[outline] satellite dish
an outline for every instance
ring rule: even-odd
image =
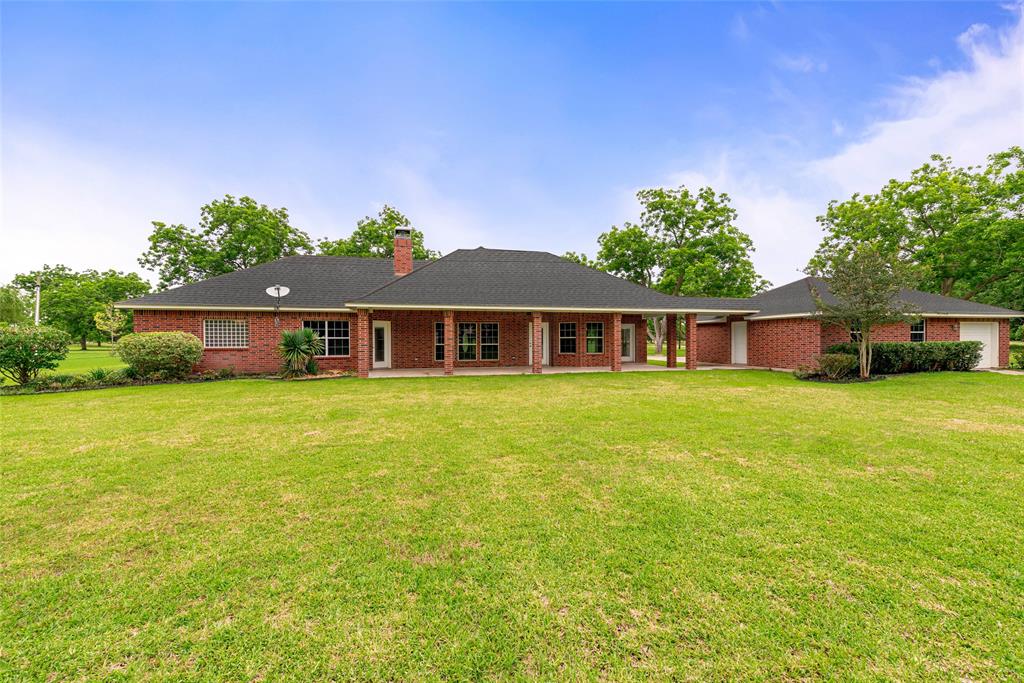
[[[265,290],[268,295],[280,298],[289,294],[290,290],[287,286],[275,285],[270,287]]]

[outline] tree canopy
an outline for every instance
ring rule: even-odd
[[[734,225],[737,215],[727,194],[715,192],[711,187],[702,187],[695,193],[684,187],[676,189],[653,188],[639,191],[636,196],[643,206],[639,223],[625,222],[622,227],[615,226],[598,237],[598,250],[596,260],[590,263],[585,255],[567,254],[570,258],[599,268],[642,285],[675,295],[744,297],[753,295],[771,285],[755,271],[750,255],[754,249],[751,238]]]
[[[358,221],[355,229],[349,237],[335,240],[324,239],[319,241],[317,246],[319,254],[334,256],[348,256],[389,258],[394,256],[394,237],[396,228],[401,227],[410,229],[413,247],[413,259],[428,259],[440,257],[440,253],[426,248],[424,244],[424,234],[412,227],[410,220],[403,213],[386,204],[378,213],[376,217],[366,216]]]
[[[140,265],[158,272],[160,288],[193,282],[271,261],[282,257],[311,252],[313,246],[307,233],[290,225],[287,209],[267,207],[246,196],[237,199],[229,194],[222,199],[210,202],[200,209],[200,223],[197,230],[181,224],[170,225],[157,221],[152,222],[153,230],[149,238],[149,248],[139,259]]]
[[[1024,307],[1024,149],[1016,147],[989,156],[986,166],[955,167],[950,158],[938,155],[911,173],[909,180],[893,179],[876,194],[854,195],[846,202],[831,201],[825,213],[817,219],[826,234],[807,270],[820,273],[830,260],[849,254],[859,245],[868,243],[910,265],[916,286],[927,291],[1019,309]]]
[[[100,272],[93,270],[75,272],[62,265],[51,267],[47,265],[42,270],[18,275],[14,279],[14,286],[26,292],[33,292],[38,274],[41,284],[41,294],[40,317],[43,322],[61,329],[79,342],[83,350],[88,339],[100,340],[106,337],[96,328],[94,316],[112,302],[149,292],[151,286],[137,274],[111,270]]]
[[[9,324],[21,324],[30,321],[32,317],[32,299],[13,286],[0,287],[0,323]]]

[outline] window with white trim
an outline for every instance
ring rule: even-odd
[[[850,341],[854,343],[859,343],[861,340],[861,334],[860,325],[856,323],[850,325],[849,331],[850,337]]]
[[[604,331],[604,327],[603,322],[586,322],[586,352],[590,354],[598,354],[603,353]]]
[[[458,323],[458,360],[476,360],[477,328],[476,323]]]
[[[434,349],[435,361],[443,362],[445,357],[445,337],[444,333],[445,327],[443,322],[436,322],[434,328],[434,337],[435,335]]]
[[[498,323],[480,323],[479,328],[479,359],[486,361],[497,361],[499,358],[499,328]]]
[[[249,343],[249,336],[248,321],[243,319],[204,319],[204,348],[247,348]]]
[[[577,327],[575,322],[561,322],[559,325],[559,353],[566,354],[575,354],[577,349]]]
[[[911,323],[910,328],[910,342],[924,342],[926,338],[926,333],[925,320],[921,319]]]
[[[324,356],[350,356],[350,321],[334,320],[309,320],[303,322],[303,327],[314,331],[324,341]]]

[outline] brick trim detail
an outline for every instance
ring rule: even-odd
[[[614,373],[622,370],[622,313],[612,313],[611,338],[611,348],[612,352],[611,361],[611,369]]]
[[[699,349],[697,317],[694,313],[685,315],[686,335],[686,345],[685,356],[686,368],[693,371],[697,368]]]
[[[364,309],[357,310],[356,323],[357,372],[359,377],[366,378],[369,376],[370,366],[370,321],[369,312]]]
[[[667,355],[666,366],[670,368],[677,368],[677,349],[678,345],[677,332],[677,316],[669,313],[666,317],[666,331]],[[687,349],[687,355],[689,355],[689,349]]]
[[[535,312],[532,315],[532,374],[541,374],[543,371],[543,340],[542,317],[541,313]]]
[[[446,310],[443,315],[444,331],[444,375],[452,375],[454,372],[454,365],[456,349],[455,315],[453,310]]]

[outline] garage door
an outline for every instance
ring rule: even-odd
[[[983,343],[982,358],[978,368],[998,367],[998,323],[960,322],[960,341],[979,341]]]

